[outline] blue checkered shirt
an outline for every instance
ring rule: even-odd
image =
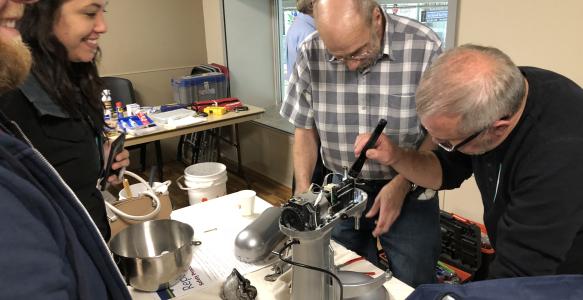
[[[335,172],[341,173],[344,167],[349,167],[355,159],[353,145],[358,134],[372,132],[381,118],[387,119],[388,123],[384,132],[393,141],[403,148],[417,148],[426,136],[416,115],[415,94],[416,88],[421,78],[422,73],[441,52],[441,42],[436,34],[426,26],[410,19],[384,13],[385,19],[385,31],[381,46],[383,54],[372,66],[362,72],[351,71],[342,63],[337,62],[327,51],[317,32],[308,37],[301,46],[290,80],[286,98],[282,104],[280,114],[291,122],[295,127],[309,129],[316,127],[320,138],[322,158],[326,167]],[[374,161],[367,160],[359,177],[366,179],[390,179],[396,174],[393,170]]]

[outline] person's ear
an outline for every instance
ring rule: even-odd
[[[373,13],[373,21],[376,26],[378,26],[382,25],[382,14],[379,7],[378,6],[374,8]]]
[[[505,134],[508,129],[511,125],[511,121],[507,119],[499,119],[492,124],[491,129],[492,127],[492,132],[497,136],[501,136]]]

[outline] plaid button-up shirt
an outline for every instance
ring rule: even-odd
[[[413,20],[383,12],[386,22],[381,48],[382,54],[374,64],[362,72],[351,71],[342,63],[337,62],[327,51],[317,32],[307,37],[301,46],[290,80],[286,98],[279,113],[296,127],[308,129],[316,127],[321,141],[321,149],[324,165],[332,171],[341,173],[344,167],[349,167],[355,159],[353,147],[357,135],[361,133],[372,132],[381,118],[387,119],[388,123],[384,133],[400,146],[407,148],[417,148],[423,141],[425,134],[417,117],[415,103],[415,91],[423,72],[441,52],[441,42],[436,34],[429,28]],[[395,174],[394,170],[368,159],[362,170],[360,178],[369,179],[391,179]]]

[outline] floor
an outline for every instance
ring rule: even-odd
[[[244,179],[240,176],[232,172],[228,172],[227,189],[227,193],[232,193],[240,190],[249,189],[256,191],[258,196],[275,206],[278,206],[287,202],[291,195],[291,189],[259,174],[254,172],[248,171],[246,174],[250,184],[248,188]],[[174,209],[182,208],[189,205],[187,192],[180,189],[175,181],[183,174],[184,170],[187,166],[181,162],[176,161],[164,162],[164,179],[173,181],[169,188],[170,198],[173,204]],[[130,168],[129,170],[141,175],[147,180],[149,172],[149,167],[144,172],[140,172],[139,170]],[[118,195],[119,188],[114,187],[110,190],[113,195]]]

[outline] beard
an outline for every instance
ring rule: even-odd
[[[370,51],[375,54],[374,55],[364,60],[362,60],[357,69],[358,73],[362,73],[367,69],[374,65],[381,56],[381,39],[373,33],[371,36],[371,46],[372,50]]]
[[[18,87],[26,78],[30,69],[32,60],[30,51],[21,39],[19,38],[8,40],[4,38],[0,37],[0,94]]]
[[[361,61],[360,65],[358,66],[357,70],[359,73],[363,73],[364,71],[370,67],[376,62],[377,58],[377,57],[373,58],[368,58],[365,60]]]

